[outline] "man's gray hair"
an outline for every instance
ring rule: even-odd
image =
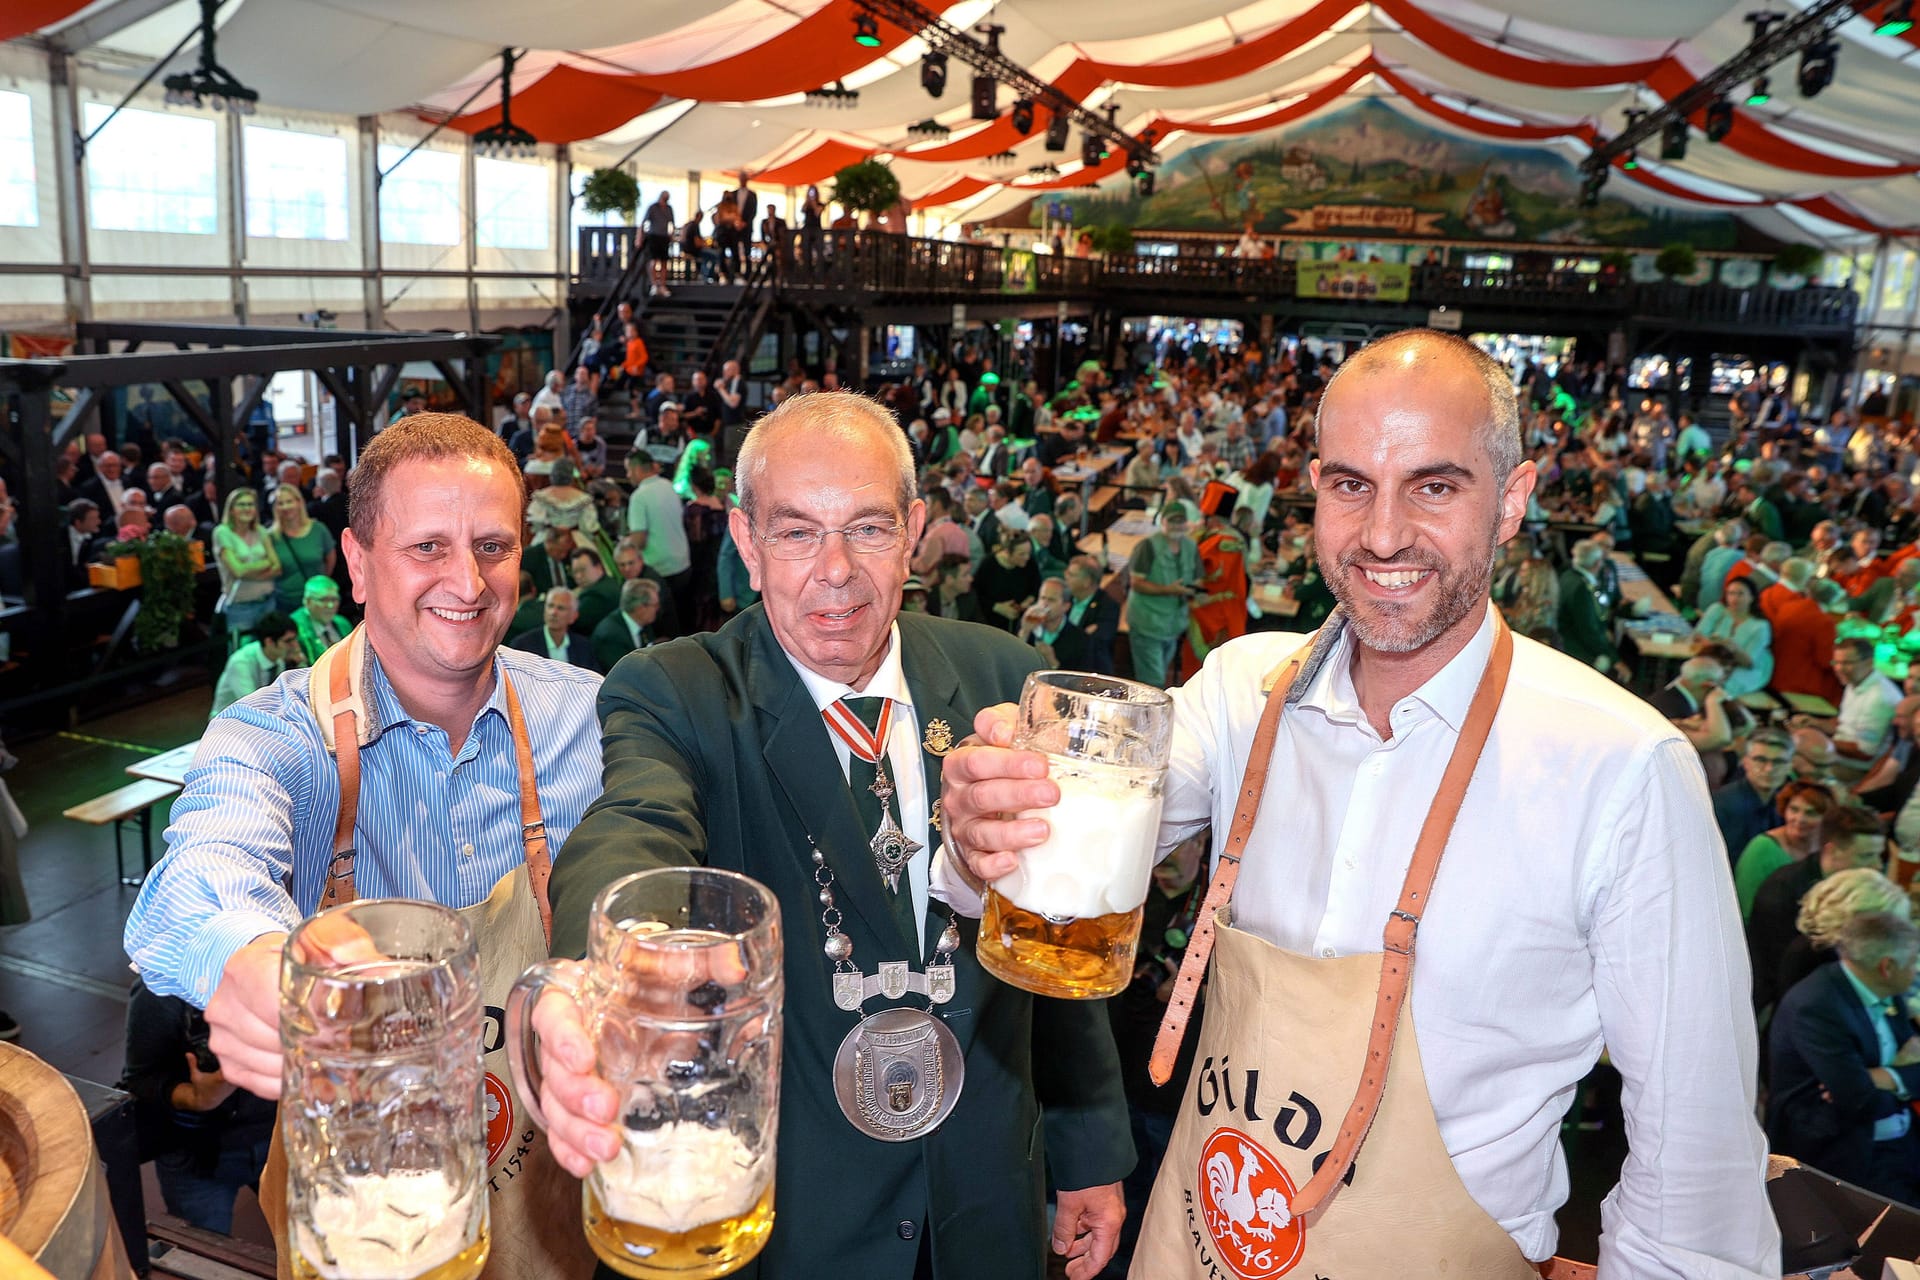
[[[757,492],[777,437],[793,431],[806,431],[811,449],[830,455],[860,442],[862,436],[878,437],[898,473],[897,497],[900,517],[904,520],[917,494],[916,474],[908,441],[888,411],[863,395],[842,391],[819,391],[793,396],[759,419],[746,436],[739,453],[733,478],[741,507],[751,520],[754,514]]]
[[[1324,408],[1335,385],[1350,369],[1379,362],[1408,346],[1417,345],[1430,349],[1434,356],[1449,356],[1464,361],[1485,385],[1488,397],[1488,415],[1482,426],[1483,438],[1491,460],[1495,482],[1502,484],[1523,459],[1520,407],[1511,372],[1496,359],[1462,336],[1438,330],[1415,328],[1388,335],[1368,344],[1338,367],[1323,389],[1314,415],[1314,442],[1318,450]]]
[[[1762,563],[1777,572],[1792,556],[1793,548],[1789,543],[1781,541],[1768,542],[1762,549],[1760,558]]]
[[[1789,588],[1796,591],[1804,591],[1813,575],[1814,567],[1812,561],[1792,556],[1780,565],[1780,579]]]
[[[1911,961],[1920,951],[1920,932],[1911,921],[1890,911],[1870,911],[1855,914],[1840,927],[1835,946],[1842,958],[1868,970],[1875,968],[1882,959],[1893,958],[1902,962]]]
[[[1724,546],[1733,546],[1744,542],[1747,535],[1746,525],[1741,521],[1736,519],[1724,522],[1715,532],[1715,539],[1718,544]]]
[[[570,604],[577,606],[578,598],[577,594],[572,588],[561,586],[551,587],[546,593],[543,600],[550,602],[564,596]]]
[[[622,586],[619,599],[619,608],[624,613],[629,613],[635,608],[643,604],[656,604],[659,600],[660,583],[642,577],[628,580]]]

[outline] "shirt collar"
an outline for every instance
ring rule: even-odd
[[[375,718],[373,737],[377,738],[396,725],[417,725],[427,723],[417,721],[404,710],[377,654],[368,644],[371,697],[369,703]],[[505,693],[506,675],[501,661],[496,657],[494,663],[494,683],[488,698],[475,715],[473,728],[467,736],[468,750],[476,742],[480,723],[489,714],[497,714],[504,724],[507,720]]]
[[[1887,1016],[1895,1012],[1894,1002],[1891,997],[1883,998],[1875,994],[1853,971],[1851,967],[1843,962],[1841,968],[1855,992],[1871,1015]]]
[[[1457,733],[1462,725],[1492,651],[1494,627],[1493,606],[1489,601],[1481,625],[1461,650],[1437,673],[1395,707],[1418,701]],[[1321,711],[1332,722],[1351,724],[1364,720],[1354,685],[1351,668],[1354,642],[1352,628],[1348,625],[1301,698],[1301,705]]]
[[[897,622],[890,625],[887,653],[864,690],[856,691],[851,686],[819,674],[806,667],[789,652],[786,656],[818,709],[823,711],[834,702],[846,697],[883,696],[911,706],[912,696],[905,679],[900,656],[901,648]]]

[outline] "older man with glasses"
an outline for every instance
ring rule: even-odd
[[[313,665],[325,650],[346,637],[352,628],[352,623],[339,615],[341,592],[336,579],[323,575],[314,575],[304,585],[302,606],[290,615],[299,639],[298,650],[304,660],[289,665]]]

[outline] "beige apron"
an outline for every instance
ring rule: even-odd
[[[1418,843],[1382,952],[1323,960],[1297,955],[1231,926],[1228,903],[1264,786],[1281,711],[1304,659],[1296,655],[1269,695],[1225,849],[1154,1052],[1155,1078],[1169,1074],[1212,943],[1219,940],[1195,1065],[1145,1217],[1130,1276],[1137,1280],[1264,1280],[1293,1273],[1325,1280],[1368,1280],[1382,1276],[1455,1276],[1477,1280],[1535,1280],[1542,1272],[1466,1191],[1441,1139],[1424,1078],[1407,998],[1419,915],[1504,689],[1512,652],[1511,634],[1496,616],[1495,646]],[[1551,1275],[1578,1276],[1577,1268],[1548,1270]],[[1370,1136],[1367,1160],[1353,1158]]]
[[[530,741],[517,695],[509,681],[504,688],[518,767],[526,861],[499,880],[485,900],[457,911],[476,936],[488,1048],[484,1055],[490,1251],[482,1276],[488,1280],[590,1277],[597,1263],[582,1231],[580,1183],[559,1167],[514,1090],[505,1045],[504,1011],[511,986],[528,966],[549,957],[550,915],[546,889],[551,867],[539,804]],[[371,740],[369,717],[362,693],[366,653],[363,627],[324,652],[309,677],[312,706],[339,764],[341,795],[334,840],[334,863],[320,907],[354,900],[353,834],[359,787],[359,748]],[[285,1158],[280,1131],[276,1126],[261,1187],[261,1202],[276,1241],[279,1280],[291,1280],[291,1250],[288,1243]]]

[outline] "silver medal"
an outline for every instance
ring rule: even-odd
[[[945,1122],[958,1100],[964,1080],[964,1059],[957,1039],[945,1024],[925,1011],[896,1007],[876,1013],[856,1025],[839,1046],[833,1070],[836,1097],[846,1117],[859,1131],[881,1141],[902,1142],[924,1137]]]

